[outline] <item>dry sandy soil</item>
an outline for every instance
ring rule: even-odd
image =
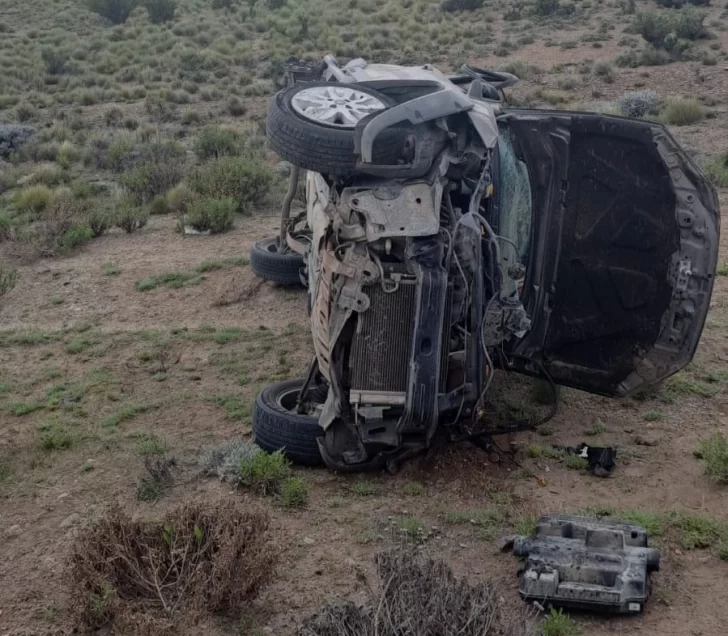
[[[257,216],[225,236],[184,238],[172,232],[172,219],[158,217],[138,236],[109,234],[75,256],[22,267],[20,283],[3,301],[0,314],[4,330],[33,331],[40,344],[15,344],[9,331],[2,334],[2,381],[7,391],[0,396],[0,454],[6,474],[0,488],[2,513],[0,563],[0,634],[66,634],[72,629],[65,583],[65,564],[74,532],[115,500],[143,517],[154,517],[175,504],[195,498],[247,498],[251,496],[197,475],[196,459],[203,448],[229,438],[250,436],[249,405],[257,388],[274,379],[300,374],[309,356],[304,293],[259,283],[246,266],[212,272],[197,286],[139,292],[133,287],[137,279],[170,270],[191,270],[202,261],[244,255],[254,239],[272,233],[276,218]],[[646,401],[614,401],[564,390],[561,411],[549,425],[550,437],[522,434],[514,439],[521,447],[588,442],[615,445],[620,453],[614,476],[604,480],[565,467],[558,461],[521,456],[526,468],[546,479],[544,487],[506,461],[495,465],[479,450],[465,446],[449,448],[427,462],[413,462],[397,475],[369,475],[363,490],[360,477],[335,475],[323,470],[299,470],[312,485],[310,501],[304,511],[286,512],[272,500],[263,500],[274,516],[281,558],[276,580],[255,604],[254,618],[267,633],[290,634],[299,619],[323,601],[363,594],[360,574],[372,577],[372,557],[381,546],[382,527],[404,515],[420,519],[429,535],[425,547],[452,564],[457,573],[499,581],[505,602],[516,603],[517,560],[499,553],[474,524],[447,524],[447,513],[500,508],[506,519],[496,532],[505,532],[523,517],[549,512],[611,507],[621,510],[694,513],[727,522],[726,491],[708,481],[693,453],[702,437],[727,426],[728,392],[721,387],[712,398],[680,394],[671,405],[658,395]],[[579,618],[585,634],[717,635],[728,620],[727,564],[718,558],[716,548],[687,550],[670,534],[658,542],[663,550],[663,569],[654,579],[654,595],[643,616],[627,619]],[[179,465],[175,486],[155,504],[137,501],[136,486],[144,471],[140,439],[155,437],[165,441]],[[728,278],[720,276],[694,368],[704,371],[726,368],[728,357]],[[79,400],[51,411],[46,407],[21,417],[9,414],[10,404],[43,402],[49,390],[62,384],[82,388]],[[40,450],[40,426],[51,417],[63,423],[74,439],[69,449]],[[113,426],[105,419],[129,402],[148,409]],[[217,396],[238,396],[243,413],[229,415],[213,401]],[[216,621],[205,627],[205,633],[241,633],[235,624]],[[605,426],[597,437],[584,437],[597,417]],[[118,276],[103,275],[103,265],[111,261],[119,268]],[[425,486],[421,496],[410,495],[413,481]],[[645,422],[646,412],[660,412],[661,420]],[[161,365],[167,370],[164,382],[153,380]],[[728,258],[728,241],[723,238],[721,260]],[[240,373],[246,374],[244,387],[237,382]]]
[[[728,525],[728,490],[710,482],[694,452],[702,440],[719,430],[728,435],[728,276],[717,277],[710,312],[695,361],[677,379],[647,399],[615,401],[564,389],[560,411],[541,434],[527,433],[498,441],[504,447],[515,441],[522,469],[506,459],[495,464],[482,451],[467,445],[447,448],[428,460],[412,461],[397,475],[340,476],[323,470],[295,470],[312,485],[308,505],[300,511],[284,510],[275,498],[258,497],[198,474],[197,459],[206,448],[226,440],[251,437],[250,412],[255,394],[269,382],[303,375],[311,355],[304,292],[261,283],[244,264],[207,272],[194,284],[137,291],[136,281],[169,272],[192,272],[203,262],[246,256],[254,240],[274,234],[278,220],[273,210],[236,221],[236,230],[220,236],[181,237],[172,217],[154,217],[142,232],[129,236],[113,230],[71,256],[21,265],[16,288],[0,300],[0,636],[72,634],[76,626],[69,608],[67,561],[75,533],[116,501],[137,516],[153,519],[184,501],[234,498],[270,509],[281,560],[273,583],[257,599],[245,624],[218,618],[186,629],[186,634],[293,634],[298,622],[323,602],[344,598],[364,599],[366,583],[374,583],[373,557],[387,541],[388,527],[404,518],[423,524],[425,550],[447,561],[459,575],[498,582],[506,608],[520,605],[516,589],[517,559],[497,551],[495,537],[509,533],[537,515],[561,511],[627,511],[647,517],[673,513]],[[697,96],[709,105],[710,119],[672,131],[702,161],[728,149],[728,68],[724,59],[709,67],[698,61],[615,71],[613,82],[577,72],[583,60],[612,60],[624,50],[617,33],[602,48],[545,46],[541,36],[507,58],[471,59],[474,64],[492,66],[517,59],[545,70],[513,91],[521,99],[540,90],[561,91],[570,106],[614,100],[627,91],[650,88],[662,95]],[[653,577],[653,595],[643,616],[628,618],[577,617],[583,635],[718,636],[728,624],[728,562],[720,560],[718,540],[696,550],[680,528],[670,525],[655,542],[662,550],[662,571]],[[575,445],[583,441],[618,448],[617,468],[609,479],[599,479],[537,454],[553,445]],[[174,485],[155,502],[139,501],[137,491],[149,448],[162,449],[177,462]],[[559,41],[578,39],[586,30],[565,28],[554,34],[546,22],[538,32]],[[484,510],[498,511],[503,521],[488,529],[468,521]],[[261,119],[266,97],[244,97],[250,118]],[[614,2],[597,9],[615,23],[630,21]],[[715,42],[728,49],[728,31],[712,28]],[[506,26],[498,6],[493,29],[499,40]],[[707,25],[725,13],[721,4],[708,8]],[[728,190],[720,191],[724,229],[728,212]],[[125,111],[143,117],[142,102],[124,105]],[[88,106],[83,115],[102,120],[100,106]],[[728,262],[728,237],[723,233],[720,262]],[[560,90],[559,80],[577,78],[576,88]],[[15,2],[13,16],[24,19],[25,3]]]

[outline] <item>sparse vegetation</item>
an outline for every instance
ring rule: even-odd
[[[287,536],[304,528],[313,543],[295,535],[287,579],[305,581],[327,539],[336,538],[334,578],[359,576],[371,549],[394,539],[456,554],[460,565],[493,548],[495,536],[533,530],[534,519],[518,516],[541,510],[539,494],[568,480],[578,501],[630,501],[626,515],[645,523],[661,549],[704,552],[678,559],[697,614],[705,613],[711,589],[699,575],[728,557],[728,535],[720,506],[721,470],[683,484],[676,511],[661,510],[655,491],[675,474],[700,474],[713,456],[706,449],[728,391],[720,350],[728,323],[721,298],[726,278],[718,279],[697,361],[641,401],[604,402],[564,388],[561,416],[534,435],[519,435],[526,471],[494,469],[486,453],[464,450],[462,463],[446,452],[431,473],[426,460],[395,478],[344,474],[307,483],[309,471],[283,468],[269,486],[254,486],[252,464],[262,450],[248,439],[254,396],[267,382],[305,376],[311,352],[304,291],[257,286],[242,255],[252,240],[277,232],[274,218],[291,166],[273,153],[264,134],[266,101],[282,86],[283,62],[289,55],[310,61],[329,51],[341,61],[360,56],[375,63],[433,64],[448,74],[467,62],[512,72],[523,80],[505,93],[509,106],[566,108],[681,123],[686,117],[662,110],[669,96],[695,99],[703,115],[673,132],[717,188],[728,187],[726,113],[720,98],[726,16],[722,4],[661,0],[657,3],[521,0],[500,5],[478,1],[354,0],[344,5],[318,0],[135,0],[64,0],[44,1],[4,0],[0,26],[3,73],[0,95],[0,251],[0,306],[6,327],[0,334],[0,411],[7,421],[6,447],[0,454],[0,493],[11,505],[3,532],[8,549],[23,547],[12,589],[0,594],[0,607],[37,589],[24,563],[65,560],[60,550],[104,513],[99,506],[119,489],[133,519],[157,542],[132,565],[148,578],[147,555],[166,554],[164,510],[193,495],[254,506],[265,491]],[[167,612],[154,594],[136,587],[101,559],[92,585],[69,597],[96,625],[80,620],[79,631],[138,634],[194,631],[196,625],[255,636],[268,621],[267,607],[282,604],[278,587],[238,623],[236,607],[218,606],[230,617],[206,617],[217,582],[196,578],[190,583],[198,597]],[[438,568],[420,563],[426,581],[407,577],[414,603],[386,571],[387,599],[377,623],[380,636],[391,636],[385,614],[405,621],[433,618],[420,633],[478,630],[489,616],[503,636],[543,634],[542,626],[508,628],[502,624],[516,608],[496,585],[482,599]],[[598,481],[566,470],[568,455],[550,444],[619,444],[622,461],[648,466],[652,479]],[[352,604],[323,611],[298,636],[369,636],[382,598],[369,579]],[[6,631],[43,633],[77,626],[53,580],[21,625],[10,611]],[[537,422],[553,402],[549,383],[527,381],[504,409],[503,420]],[[190,467],[190,450],[213,444],[216,461],[200,461],[200,470],[213,477],[201,485]],[[669,440],[687,419],[698,460]],[[114,558],[120,535],[140,547],[128,525],[121,535],[106,528],[104,558]],[[549,485],[543,490],[514,480],[537,468]],[[177,603],[175,574],[164,583],[164,602]],[[270,307],[290,312],[297,331],[285,329]],[[188,238],[189,229],[220,231],[234,227],[230,235]],[[501,583],[514,564],[507,558],[492,567]],[[176,547],[195,547],[194,527],[181,522],[186,538]],[[270,622],[275,633],[290,627],[295,614]],[[321,589],[332,584],[330,564],[321,562]],[[671,591],[675,615],[685,610],[684,595]],[[721,249],[717,275],[728,276],[725,249]],[[620,517],[618,508],[601,503],[594,511]],[[657,600],[669,597],[664,576],[657,582]],[[656,449],[634,445],[639,436],[660,442]],[[643,630],[654,629],[655,614],[645,614]],[[181,461],[178,473],[168,453],[170,445]],[[645,20],[638,13],[652,10],[657,18]],[[609,431],[591,418],[599,412]],[[227,536],[219,549],[235,549]],[[54,514],[33,515],[48,505]]]
[[[115,276],[119,274],[119,270],[117,266],[112,262],[108,262],[103,264],[102,269],[102,273],[106,276]]]
[[[18,277],[17,269],[1,261],[0,262],[0,297],[2,297],[13,289],[17,283]]]
[[[281,452],[269,453],[262,451],[242,461],[240,465],[240,480],[243,485],[263,494],[271,494],[279,491],[284,481],[290,476],[291,470],[290,462]]]
[[[690,98],[669,98],[661,114],[661,119],[666,123],[673,125],[679,126],[696,124],[704,118],[705,114],[704,108],[697,100]]]
[[[728,484],[728,440],[722,432],[717,432],[710,437],[702,441],[700,447],[699,454],[705,465],[705,474],[718,483],[723,484]]]
[[[258,446],[251,442],[237,440],[233,440],[211,448],[204,452],[199,461],[200,469],[207,475],[217,475],[220,479],[231,483],[238,484],[241,478],[240,469],[241,465],[246,464],[256,455],[262,451]]]
[[[424,494],[425,488],[423,484],[419,482],[407,482],[404,487],[404,491],[406,495],[413,497],[418,497]]]
[[[417,542],[423,540],[425,536],[425,527],[423,522],[419,518],[407,515],[403,515],[395,520],[396,526],[400,533],[405,536],[408,540]]]
[[[309,485],[303,478],[292,476],[283,480],[281,487],[281,499],[282,505],[286,508],[301,508],[305,507],[308,501],[309,493]]]
[[[219,199],[211,198],[202,198],[193,200],[189,206],[183,220],[184,225],[189,226],[200,232],[209,232],[213,234],[226,232],[233,228],[235,214],[240,208],[239,204],[231,197],[224,197]]]
[[[627,117],[637,118],[641,118],[647,115],[658,115],[661,101],[657,93],[651,90],[641,90],[626,93],[619,99],[617,103],[622,114]]]
[[[728,151],[715,157],[705,165],[704,170],[707,176],[716,187],[728,188]],[[728,263],[723,263],[718,265],[718,275],[728,275]]]
[[[372,482],[368,481],[358,481],[352,485],[351,490],[354,494],[360,497],[366,497],[373,496],[378,494],[378,489],[376,485]]]
[[[247,213],[252,205],[260,203],[267,194],[273,182],[273,173],[270,168],[256,160],[248,157],[221,157],[197,169],[189,178],[190,187],[203,197],[214,199],[233,199],[236,204],[236,210],[240,213]]]
[[[68,429],[61,423],[54,419],[44,421],[41,427],[41,433],[39,443],[40,448],[45,451],[61,450],[70,448],[73,443],[73,437]]]
[[[481,8],[483,5],[483,0],[444,0],[441,5],[442,10],[447,12],[466,11],[472,11]]]
[[[143,413],[149,410],[149,406],[143,403],[137,402],[129,402],[121,407],[118,411],[106,417],[103,421],[103,425],[108,428],[114,428],[126,421],[133,419],[138,415]]]
[[[576,622],[560,608],[556,609],[552,608],[549,613],[544,619],[541,626],[541,632],[542,636],[580,636],[581,630]]]
[[[85,0],[89,9],[105,18],[114,24],[121,24],[126,21],[134,8],[135,0]]]

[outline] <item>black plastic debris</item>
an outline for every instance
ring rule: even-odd
[[[659,570],[660,554],[658,550],[648,547],[648,537],[644,526],[616,521],[566,515],[556,515],[539,518],[535,535],[530,537],[519,536],[514,539],[513,551],[516,556],[528,559],[519,579],[519,592],[524,600],[536,601],[542,605],[609,613],[642,613],[649,594],[649,574]]]
[[[576,447],[568,447],[554,446],[555,449],[563,451],[569,454],[581,457],[587,460],[589,470],[597,477],[606,477],[610,475],[615,466],[615,461],[617,454],[617,450],[612,447],[600,447],[590,446],[583,443]]]

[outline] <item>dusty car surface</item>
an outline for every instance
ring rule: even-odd
[[[465,66],[461,75],[449,78],[430,65],[403,67],[353,60],[341,68],[328,56],[322,64],[292,68],[290,85],[271,100],[267,131],[272,148],[295,166],[282,217],[281,237],[257,245],[252,260],[257,272],[279,282],[307,283],[315,357],[306,378],[271,385],[258,396],[252,420],[257,442],[268,450],[282,449],[295,461],[350,471],[395,464],[445,438],[466,439],[476,428],[496,368],[541,377],[550,382],[612,397],[627,396],[669,377],[692,359],[708,309],[717,259],[719,216],[716,192],[662,124],[582,112],[510,109],[500,97],[517,77]],[[301,170],[306,170],[306,219],[289,219],[290,202]]]

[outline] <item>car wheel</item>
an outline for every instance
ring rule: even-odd
[[[254,273],[265,280],[288,286],[301,284],[301,271],[304,266],[304,260],[302,256],[294,252],[288,251],[280,252],[277,237],[271,237],[257,242],[253,245],[250,256],[250,265]]]
[[[370,114],[394,105],[392,99],[370,88],[356,84],[343,84],[335,82],[314,82],[297,84],[280,92],[271,100],[267,120],[267,133],[271,146],[283,158],[307,170],[334,175],[345,175],[354,171],[357,159],[354,143],[355,128],[360,121]],[[408,133],[407,129],[402,127],[391,127],[378,135],[373,148],[374,163],[386,165],[396,165],[402,153]]]
[[[320,426],[317,418],[297,413],[296,408],[297,397],[304,381],[299,379],[268,385],[256,398],[252,418],[252,425],[256,443],[265,451],[274,452],[281,450],[286,457],[296,464],[311,465],[321,465],[323,461],[320,454],[317,439],[324,436],[324,431]]]

